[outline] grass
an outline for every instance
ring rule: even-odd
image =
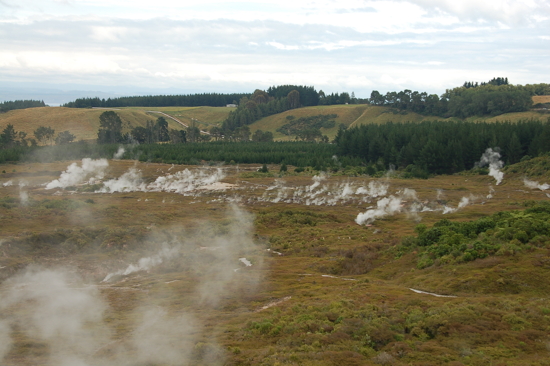
[[[312,116],[322,114],[338,114],[335,127],[328,129],[322,128],[321,132],[332,140],[335,136],[340,125],[351,127],[369,123],[405,122],[409,121],[418,122],[425,120],[439,120],[443,118],[432,116],[424,116],[411,112],[399,111],[384,107],[364,105],[334,105],[301,108],[266,117],[249,126],[252,133],[259,129],[272,132],[276,140],[292,140],[295,136],[286,136],[275,130],[288,122],[287,117],[292,115],[296,118]],[[15,110],[0,115],[0,129],[4,129],[7,124],[11,123],[17,131],[27,132],[29,138],[33,138],[33,131],[40,126],[50,126],[58,133],[67,130],[74,134],[77,140],[97,140],[97,131],[99,127],[99,115],[105,110],[97,109],[82,109],[58,107],[44,107]],[[207,130],[214,126],[220,126],[232,109],[225,107],[125,107],[116,110],[125,124],[124,133],[134,126],[145,126],[146,120],[154,120],[160,116],[146,111],[160,111],[176,118],[188,125],[195,123],[200,129]],[[541,118],[546,116],[534,111],[511,113],[493,117],[469,117],[467,121],[510,121],[515,122],[522,119]],[[547,103],[549,96],[533,96],[535,103]],[[169,128],[182,129],[181,125],[168,118]]]
[[[27,138],[34,138],[33,132],[40,126],[52,127],[57,133],[67,130],[76,136],[76,140],[96,140],[99,127],[99,116],[106,110],[98,109],[82,109],[58,107],[41,107],[9,111],[0,115],[0,129],[3,130],[8,124],[12,124],[16,131],[22,131],[27,133]],[[119,115],[123,122],[123,133],[127,132],[132,128],[136,126],[145,126],[147,120],[155,120],[160,116],[155,114],[148,114],[145,109],[133,109],[127,108],[114,111]],[[168,118],[169,128],[180,129],[184,128],[179,124]]]
[[[534,96],[532,97],[533,101],[534,104],[543,103],[550,103],[550,95],[546,95],[542,96]]]
[[[108,274],[159,251],[161,243],[175,239],[184,244],[187,255],[99,286],[100,295],[109,305],[103,321],[110,330],[115,343],[103,350],[105,358],[130,339],[146,309],[164,309],[174,322],[184,312],[200,325],[191,339],[191,364],[209,364],[205,357],[214,354],[226,364],[260,365],[291,364],[316,365],[347,365],[406,364],[422,365],[467,364],[548,365],[550,319],[547,272],[550,267],[550,248],[537,248],[510,256],[491,256],[482,260],[417,269],[418,253],[408,252],[399,256],[397,250],[403,237],[413,234],[417,222],[403,213],[379,219],[370,227],[354,224],[355,216],[377,202],[314,206],[258,201],[277,178],[284,180],[284,186],[293,191],[313,184],[310,172],[282,176],[244,174],[255,171],[259,166],[227,166],[225,182],[238,184],[242,189],[223,193],[213,191],[186,196],[163,192],[140,192],[93,194],[79,190],[45,190],[42,185],[59,176],[69,163],[0,165],[0,184],[12,179],[14,186],[0,186],[0,214],[2,221],[0,260],[3,279],[32,263],[53,267],[70,265],[89,282],[97,284]],[[529,176],[544,165],[542,157],[507,168],[503,183],[497,187],[490,176],[470,175],[439,176],[425,180],[389,178],[390,194],[406,188],[415,189],[420,202],[435,200],[436,196],[455,208],[463,196],[478,196],[472,205],[444,217],[453,221],[473,220],[504,210],[525,209],[523,202],[548,200],[544,192],[525,188],[522,179],[526,175],[545,184],[547,175]],[[211,263],[225,264],[225,258],[198,247],[214,246],[215,235],[231,232],[231,218],[225,214],[230,200],[238,201],[243,209],[255,216],[252,235],[254,246],[237,250],[228,268],[242,268],[216,288],[223,295],[214,303],[205,304],[199,297],[202,281],[212,270]],[[50,346],[24,334],[14,333],[14,346],[2,364],[11,365],[46,363]],[[106,179],[118,177],[136,163],[147,182],[173,171],[171,165],[111,161]],[[333,176],[322,182],[328,187],[343,183],[366,184],[372,178]],[[422,223],[429,227],[442,218],[441,212],[421,213]],[[28,205],[21,205],[18,181],[27,180]],[[412,292],[409,288],[458,297],[442,298]],[[253,267],[238,267],[240,255],[252,261]],[[486,200],[490,184],[495,190],[494,199]],[[12,315],[25,310],[9,308]],[[128,358],[138,353],[130,347]]]
[[[259,129],[265,131],[271,131],[274,135],[275,140],[292,140],[295,136],[287,136],[275,130],[288,122],[287,117],[292,115],[296,118],[312,116],[323,114],[335,114],[339,117],[335,118],[336,126],[330,129],[321,128],[322,134],[326,135],[331,139],[335,137],[341,123],[347,127],[351,125],[356,119],[360,117],[363,112],[368,106],[366,105],[336,105],[332,106],[320,106],[308,107],[290,110],[282,113],[266,117],[250,125],[250,129],[252,133]]]

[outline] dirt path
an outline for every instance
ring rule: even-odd
[[[145,111],[148,113],[154,113],[161,114],[175,121],[186,128],[190,127],[189,126],[176,118],[167,114],[163,112],[157,111]],[[208,135],[210,135],[210,133],[206,131],[200,130],[200,133]]]

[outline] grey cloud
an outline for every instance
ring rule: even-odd
[[[368,96],[373,88],[380,90],[396,90],[396,85],[379,80],[382,73],[404,82],[404,86],[411,89],[440,93],[467,80],[483,80],[496,76],[507,76],[515,83],[541,82],[540,75],[548,75],[547,58],[550,54],[549,41],[537,37],[547,33],[548,21],[521,30],[490,28],[488,24],[474,27],[468,32],[457,32],[458,24],[442,26],[433,25],[426,30],[426,24],[418,24],[414,32],[391,34],[381,32],[361,33],[350,28],[313,24],[299,25],[273,21],[196,20],[180,21],[165,19],[136,20],[106,19],[88,19],[72,20],[65,18],[39,21],[28,24],[0,23],[0,33],[9,34],[0,41],[4,53],[22,54],[30,51],[65,55],[70,60],[80,54],[107,58],[117,66],[107,70],[91,68],[79,71],[33,68],[32,63],[24,70],[16,66],[4,65],[0,71],[0,80],[39,82],[53,85],[70,79],[72,83],[86,85],[119,85],[124,91],[109,90],[116,93],[139,94],[141,84],[153,86],[157,89],[171,88],[174,92],[220,92],[251,91],[258,87],[265,88],[275,84],[302,82],[329,91],[354,91],[359,96]],[[418,82],[420,69],[426,74],[425,81]],[[439,76],[430,79],[428,70]],[[371,85],[359,85],[363,79]],[[80,90],[101,90],[94,87]],[[283,49],[279,49],[273,44],[281,44]]]
[[[371,7],[361,7],[363,8],[344,9],[340,9],[335,12],[339,14],[354,13],[358,13],[373,12],[377,12],[377,10],[375,8]]]

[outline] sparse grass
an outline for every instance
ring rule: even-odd
[[[99,116],[106,110],[100,109],[90,109],[55,107],[43,107],[39,108],[34,108],[15,110],[0,114],[0,130],[3,130],[8,124],[12,124],[16,131],[22,131],[27,133],[27,138],[34,138],[33,132],[40,126],[47,126],[53,128],[58,133],[67,130],[74,134],[77,140],[96,140],[99,127]],[[146,113],[147,110],[156,110],[155,108],[149,109],[143,108],[135,109],[125,108],[114,111],[121,117],[123,124],[123,133],[127,132],[132,128],[136,126],[145,126],[147,120],[156,120],[160,115]],[[184,129],[181,125],[171,119],[167,119],[170,128],[179,129]]]
[[[331,106],[319,106],[294,109],[278,114],[266,117],[250,125],[250,129],[252,133],[259,129],[265,131],[272,131],[276,140],[293,140],[296,136],[287,136],[275,130],[288,123],[287,116],[293,116],[296,118],[307,117],[323,114],[334,114],[338,115],[335,119],[336,123],[334,127],[329,129],[321,128],[322,135],[327,135],[331,140],[335,137],[339,127],[343,123],[347,128],[358,118],[368,106],[366,105],[335,105]]]
[[[400,111],[385,107],[365,105],[333,105],[298,108],[264,118],[254,123],[250,127],[252,133],[259,129],[272,132],[276,140],[293,140],[295,136],[287,136],[275,130],[289,122],[285,117],[292,116],[297,118],[323,114],[338,114],[335,127],[329,129],[321,128],[321,132],[332,140],[335,136],[341,124],[347,127],[351,127],[369,123],[404,122],[420,122],[424,120],[442,120],[442,118],[433,116],[423,116],[412,112]],[[29,138],[33,138],[33,131],[40,126],[48,126],[54,128],[56,133],[67,130],[74,134],[77,140],[96,140],[99,126],[99,115],[105,111],[101,109],[87,109],[56,107],[44,107],[9,111],[0,115],[0,130],[10,123],[14,125],[16,130],[26,132]],[[128,131],[134,126],[145,126],[146,120],[154,120],[161,115],[152,113],[146,111],[161,111],[174,117],[188,125],[194,122],[199,128],[207,130],[214,126],[220,126],[232,109],[225,107],[124,107],[116,110],[125,124],[123,133]],[[467,121],[484,121],[488,122],[505,121],[515,122],[519,120],[546,118],[538,112],[532,110],[527,112],[506,114],[494,117],[471,117]],[[168,118],[169,128],[182,129],[181,125]],[[533,97],[537,103],[546,103],[548,96]]]
[[[246,256],[254,263],[249,272],[241,270],[237,281],[227,284],[226,294],[217,305],[205,307],[194,294],[213,256],[200,250],[180,261],[169,261],[147,272],[138,272],[112,284],[98,286],[109,307],[104,319],[116,341],[123,342],[135,332],[135,323],[145,309],[163,307],[173,318],[184,312],[193,314],[202,327],[193,344],[193,364],[208,364],[201,358],[208,350],[225,358],[225,364],[248,365],[302,364],[307,365],[417,365],[548,364],[550,317],[549,282],[545,280],[550,266],[550,251],[540,246],[509,256],[494,256],[462,263],[440,263],[418,270],[419,251],[397,252],[404,236],[412,236],[417,222],[403,214],[379,219],[370,227],[356,225],[355,216],[377,202],[328,206],[312,206],[254,201],[277,179],[284,179],[285,186],[294,189],[312,184],[311,173],[290,174],[282,177],[254,173],[258,165],[227,166],[225,182],[237,183],[242,189],[225,193],[207,192],[193,197],[164,192],[95,194],[77,190],[46,190],[40,185],[57,178],[70,162],[64,163],[3,165],[0,186],[0,218],[2,222],[0,253],[0,272],[5,279],[31,263],[52,267],[69,265],[95,285],[108,274],[153,253],[174,233],[224,233],[229,229],[225,208],[233,197],[247,211],[255,215],[254,232],[257,249]],[[428,179],[389,179],[390,195],[405,188],[415,189],[420,201],[435,200],[438,193],[449,206],[456,207],[463,196],[476,196],[473,204],[444,217],[438,212],[421,213],[421,223],[429,227],[443,218],[458,222],[487,217],[499,211],[523,210],[534,201],[549,201],[544,192],[523,187],[524,173],[532,179],[546,176],[541,158],[509,168],[501,185],[494,185],[494,178],[484,175],[439,176]],[[15,346],[4,361],[6,365],[43,364],[49,353],[47,346],[18,331],[14,333]],[[106,180],[121,175],[136,163],[146,181],[185,167],[162,164],[111,161]],[[335,176],[327,178],[326,184],[368,182],[372,178]],[[18,182],[27,179],[28,205],[21,205]],[[444,298],[411,292],[409,288],[458,297]],[[188,271],[185,260],[201,262],[201,271]],[[258,287],[246,276],[247,272],[261,274]],[[495,190],[493,199],[486,199],[491,184]],[[202,226],[205,220],[211,223],[210,229]],[[10,179],[13,186],[1,186]]]

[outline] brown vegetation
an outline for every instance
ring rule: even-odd
[[[149,309],[164,308],[171,320],[190,313],[199,325],[191,340],[190,364],[265,365],[290,364],[315,365],[497,365],[547,365],[550,354],[550,309],[548,271],[550,267],[549,247],[537,247],[522,253],[447,265],[441,262],[424,269],[417,269],[418,252],[409,252],[399,257],[396,249],[404,236],[413,235],[417,221],[403,213],[377,220],[370,226],[358,226],[353,219],[376,201],[328,206],[307,206],[258,200],[277,177],[250,174],[260,166],[224,167],[227,176],[223,181],[240,187],[230,191],[196,191],[188,195],[163,192],[90,193],[85,186],[48,190],[42,185],[58,177],[69,163],[4,165],[0,169],[0,213],[2,223],[0,261],[2,279],[9,278],[32,262],[50,268],[68,266],[97,288],[108,307],[103,316],[114,341],[104,345],[95,356],[113,360],[121,345],[138,332],[137,319]],[[462,196],[478,196],[474,203],[444,217],[461,222],[487,216],[499,211],[524,209],[524,202],[547,200],[545,192],[523,186],[523,176],[545,163],[532,160],[507,169],[503,183],[495,187],[493,177],[478,175],[439,176],[428,180],[389,179],[390,194],[408,187],[416,190],[419,201],[435,200],[438,188],[446,204],[456,207]],[[254,213],[253,248],[244,248],[231,259],[236,281],[225,282],[220,300],[206,305],[196,296],[201,279],[209,273],[211,264],[218,260],[210,243],[190,238],[214,238],[232,230],[226,211],[231,201],[237,201],[246,212]],[[113,282],[100,283],[105,276],[158,252],[162,242],[174,238],[194,248],[185,256],[166,261],[151,269],[117,277]],[[2,364],[19,365],[44,363],[51,351],[48,344],[13,329],[14,345]],[[184,167],[137,163],[147,183]],[[295,190],[312,184],[311,172],[283,176],[285,186]],[[135,162],[112,160],[105,179],[122,176]],[[333,175],[324,184],[346,183],[367,184],[372,178]],[[420,213],[421,221],[429,227],[442,218],[441,212]],[[412,292],[410,288],[457,297],[440,297]],[[253,262],[248,268],[237,260],[241,254]],[[547,184],[548,173],[530,177]],[[21,202],[21,189],[28,194],[28,203]],[[14,316],[25,309],[3,309]],[[495,190],[493,199],[486,199],[491,184]],[[139,350],[128,348],[128,355],[139,354]],[[278,171],[278,167],[270,166],[269,171]],[[24,179],[27,187],[18,187]]]

